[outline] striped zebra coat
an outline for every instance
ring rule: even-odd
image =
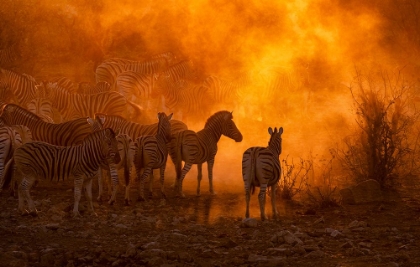
[[[0,68],[0,81],[7,85],[13,93],[14,97],[18,104],[22,106],[26,106],[31,100],[40,96],[38,91],[36,87],[37,83],[33,77],[29,75],[25,74],[20,74],[10,70]]]
[[[37,212],[34,203],[30,196],[29,191],[36,180],[40,179],[61,180],[74,178],[74,194],[75,200],[73,212],[74,216],[79,216],[78,207],[83,186],[86,188],[86,196],[93,213],[92,196],[92,177],[96,175],[101,164],[105,163],[110,165],[110,168],[115,170],[115,164],[119,163],[120,158],[114,131],[108,128],[106,129],[94,132],[87,136],[80,145],[74,146],[56,146],[48,144],[44,142],[31,142],[23,145],[16,150],[13,157],[15,166],[15,172],[18,183],[19,209],[22,213],[26,213],[24,202],[28,202],[28,212],[35,216]],[[114,195],[115,193],[119,183],[115,184]]]
[[[176,174],[175,188],[179,196],[184,197],[182,190],[182,184],[185,177],[191,168],[193,164],[197,164],[198,168],[198,176],[197,195],[200,195],[200,184],[202,177],[202,164],[207,162],[208,166],[209,189],[211,194],[214,194],[213,183],[213,167],[216,154],[218,149],[217,144],[221,136],[223,135],[232,139],[237,142],[241,142],[243,137],[233,120],[233,116],[231,112],[225,111],[219,111],[209,117],[203,129],[197,132],[186,130],[173,135],[173,139],[169,142],[169,152],[171,159],[175,166]],[[182,168],[182,161],[186,162]]]
[[[261,221],[267,219],[265,212],[266,191],[268,187],[272,187],[271,194],[271,200],[273,215],[276,219],[278,216],[278,212],[276,206],[276,196],[277,184],[281,175],[281,169],[279,157],[282,151],[282,140],[281,136],[283,132],[283,128],[281,126],[278,131],[276,127],[273,132],[271,126],[268,130],[270,135],[270,139],[267,147],[253,147],[249,148],[244,152],[242,160],[242,172],[245,189],[246,201],[246,212],[245,217],[249,219],[249,208],[250,194],[254,192],[256,186],[261,188],[258,196],[260,208]]]
[[[61,114],[65,121],[88,116],[93,117],[96,112],[101,112],[109,114],[118,115],[122,116],[126,114],[128,104],[135,109],[137,114],[140,114],[142,109],[137,105],[132,102],[127,100],[124,96],[117,92],[112,91],[95,94],[73,94],[60,87],[55,84],[47,83],[40,86],[45,93],[47,98],[52,102],[54,108],[56,108]]]
[[[133,165],[134,157],[136,148],[135,147],[134,142],[131,137],[125,134],[118,134],[116,137],[118,144],[118,148],[121,160],[116,166],[116,169],[119,170],[123,169],[124,173],[124,179],[119,178],[120,184],[122,183],[125,187],[125,204],[128,205],[128,201],[129,197],[130,189],[129,185],[131,181],[130,177],[131,173],[131,169]],[[112,191],[111,184],[109,181],[109,179],[113,178],[108,165],[101,165],[102,171],[103,172],[99,172],[98,182],[99,188],[98,202],[102,200],[103,190],[103,180],[107,185],[109,194],[112,198]],[[110,204],[114,204],[111,201]]]
[[[172,113],[168,116],[164,113],[158,113],[158,118],[159,120],[156,135],[141,136],[136,139],[135,144],[136,149],[134,159],[134,165],[136,169],[136,175],[139,182],[139,201],[145,201],[144,190],[144,184],[146,179],[150,176],[149,185],[149,197],[152,197],[153,179],[153,169],[160,169],[160,174],[161,192],[162,198],[166,198],[164,191],[164,173],[165,171],[168,153],[167,144],[171,138],[171,126],[170,121],[172,117]]]
[[[115,130],[119,129],[120,133],[128,135],[134,140],[141,136],[148,135],[156,135],[158,128],[158,123],[148,124],[140,124],[129,121],[125,119],[120,116],[107,115],[102,113],[95,113],[95,120],[99,121],[102,125],[102,127],[111,128]],[[187,125],[181,121],[175,120],[170,120],[171,126],[171,133],[174,134],[188,129]]]
[[[85,117],[63,123],[56,124],[43,121],[40,117],[17,105],[13,104],[8,104],[3,107],[0,117],[7,125],[26,125],[31,131],[33,140],[46,142],[53,145],[64,146],[79,144],[83,141],[86,136],[92,132],[94,126],[97,122],[91,118]]]

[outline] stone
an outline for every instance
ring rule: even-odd
[[[383,200],[383,195],[379,184],[376,180],[370,179],[353,186],[349,187],[340,190],[340,194],[342,199],[342,204],[359,204],[375,202]]]
[[[245,227],[254,228],[258,226],[258,223],[256,219],[254,218],[244,218],[246,219],[242,220],[241,226]]]

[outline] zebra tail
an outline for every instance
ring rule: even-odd
[[[255,171],[256,159],[254,151],[251,155],[251,176],[250,174],[251,182],[250,180],[251,186],[251,195],[253,195],[255,191]]]
[[[5,166],[4,172],[3,173],[3,177],[0,177],[0,189],[4,189],[8,187],[10,184],[12,180],[13,176],[14,162],[14,158],[12,157],[7,163]],[[13,184],[10,186],[14,186]],[[13,187],[12,189],[14,189]]]

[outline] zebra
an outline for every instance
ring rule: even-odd
[[[192,119],[200,119],[207,116],[213,105],[212,95],[209,93],[208,88],[199,83],[199,84],[189,81],[181,79],[176,82],[172,82],[167,78],[164,84],[162,79],[156,89],[157,94],[161,94],[164,101],[162,109],[166,109],[179,115],[183,120]]]
[[[129,205],[128,198],[129,200],[129,189],[131,168],[133,164],[135,149],[134,141],[127,134],[123,134],[119,133],[116,137],[118,144],[118,148],[121,160],[116,166],[116,170],[124,169],[124,178],[123,182],[125,187],[125,205]],[[105,171],[105,179],[103,179],[103,176],[102,172],[99,172],[98,181],[99,188],[99,192],[97,200],[100,201],[102,200],[103,188],[103,180],[107,183],[108,187],[109,195],[112,196],[112,192],[111,187],[109,182],[108,184],[108,178],[111,178],[111,175],[108,175],[110,170],[109,171],[109,166],[105,165],[101,165],[102,171]]]
[[[103,127],[107,127],[111,128],[115,130],[119,129],[120,133],[126,134],[130,136],[134,140],[141,136],[146,135],[156,135],[158,128],[158,123],[148,124],[140,124],[126,120],[120,116],[111,115],[107,115],[102,113],[96,113],[94,118],[101,123]],[[181,121],[177,120],[170,119],[171,127],[171,133],[174,134],[188,129],[187,125]]]
[[[143,74],[138,72],[132,71],[125,71],[118,75],[116,79],[116,87],[117,91],[123,95],[131,101],[135,101],[138,103],[145,103],[144,108],[148,108],[148,102],[150,99],[152,92],[154,80],[154,76],[149,74]]]
[[[140,113],[142,109],[134,103],[128,100],[122,95],[120,93],[111,91],[97,94],[72,94],[67,92],[62,88],[57,86],[57,84],[48,83],[41,85],[48,99],[53,103],[53,107],[57,109],[61,114],[64,120],[69,120],[86,116],[93,117],[95,112],[103,112],[118,115],[123,115],[127,109],[127,103],[136,110],[137,113]]]
[[[282,151],[282,138],[283,128],[281,127],[278,129],[269,127],[268,132],[270,135],[270,139],[267,147],[253,147],[249,148],[243,153],[242,164],[242,172],[245,189],[246,201],[246,212],[245,217],[249,219],[249,208],[250,194],[254,193],[256,187],[260,187],[260,191],[258,196],[260,209],[261,220],[266,220],[267,218],[265,211],[265,203],[267,187],[271,187],[271,201],[274,219],[278,217],[278,212],[276,206],[276,196],[277,184],[281,175],[281,169],[279,157]]]
[[[96,94],[100,93],[107,92],[111,91],[111,87],[109,83],[104,81],[100,82],[99,82],[94,85],[88,82],[80,82],[78,86],[78,90],[77,93],[84,94]]]
[[[12,168],[10,168],[14,151],[23,144],[27,143],[32,141],[32,136],[30,131],[28,127],[21,125],[15,125],[11,126],[4,126],[0,128],[0,192],[6,187],[10,184],[9,190],[12,196],[15,192],[15,180],[11,178],[11,174]]]
[[[144,185],[146,178],[150,177],[149,184],[149,197],[152,197],[153,179],[153,169],[160,169],[160,174],[161,192],[162,198],[166,198],[164,191],[164,174],[166,166],[168,151],[167,144],[171,138],[171,126],[170,121],[173,114],[167,115],[162,112],[158,112],[158,118],[159,120],[156,135],[139,136],[135,141],[135,147],[136,147],[134,159],[134,163],[136,170],[136,175],[139,182],[139,201],[145,201],[144,190]],[[129,202],[128,198],[125,202]]]
[[[28,103],[27,106],[28,111],[29,111],[39,116],[42,120],[50,123],[54,123],[53,117],[54,118],[55,117],[53,112],[52,103],[48,99],[42,98],[35,98]]]
[[[198,168],[198,176],[197,195],[200,195],[200,184],[202,177],[202,164],[207,161],[208,169],[209,185],[211,194],[214,194],[213,183],[213,167],[216,154],[218,149],[217,144],[221,136],[224,135],[238,142],[242,141],[243,137],[233,120],[233,112],[225,111],[218,111],[208,118],[203,129],[197,132],[190,130],[186,130],[173,135],[173,139],[169,142],[169,154],[176,170],[176,175],[175,188],[179,196],[185,197],[182,191],[182,184],[183,180],[193,164],[197,164]],[[182,161],[186,162],[185,163],[182,168]]]
[[[55,77],[48,80],[49,83],[56,83],[57,85],[58,86],[65,89],[66,90],[70,93],[77,93],[77,89],[78,89],[77,83],[76,83],[69,78],[64,76],[62,77]]]
[[[0,117],[6,125],[26,125],[31,131],[33,140],[38,141],[43,141],[54,145],[63,146],[73,145],[82,142],[87,135],[92,132],[92,127],[98,122],[88,117],[77,119],[63,123],[56,124],[43,121],[39,116],[15,104],[8,104],[3,107]]]
[[[114,131],[111,129],[107,128],[102,130],[94,132],[87,136],[80,145],[72,146],[56,146],[43,142],[31,142],[23,145],[16,149],[13,157],[14,163],[14,168],[18,184],[19,210],[23,215],[27,213],[36,216],[37,211],[33,201],[30,196],[29,191],[35,181],[42,178],[58,181],[74,177],[74,197],[75,199],[73,213],[74,216],[79,216],[78,207],[81,195],[82,187],[85,187],[86,197],[90,205],[90,209],[94,213],[92,201],[92,177],[96,175],[101,163],[105,162],[110,165],[110,168],[115,170],[115,164],[120,163],[120,158]],[[113,176],[114,189],[113,196],[114,198],[118,184],[118,177]],[[28,210],[25,209],[24,204],[25,200],[28,205]]]
[[[18,104],[24,106],[31,101],[31,100],[40,96],[38,91],[36,87],[37,83],[33,77],[29,75],[25,74],[20,74],[10,70],[0,68],[0,80],[9,87],[13,94]]]

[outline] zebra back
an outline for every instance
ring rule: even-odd
[[[75,93],[77,92],[77,88],[76,83],[67,77],[56,77],[51,79],[47,82],[54,83],[55,83],[60,87],[61,87],[65,89],[70,93]]]
[[[133,71],[142,74],[147,74],[151,75],[162,71],[168,67],[167,59],[164,57],[157,57],[159,58],[154,58],[149,60],[143,61],[139,61],[127,64],[124,66],[126,71]]]

